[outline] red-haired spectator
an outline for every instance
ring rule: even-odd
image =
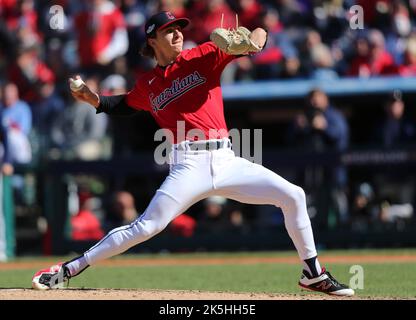
[[[82,12],[76,16],[74,21],[76,30],[78,34],[78,50],[80,58],[81,67],[88,68],[95,68],[100,65],[108,65],[116,58],[125,54],[128,48],[128,37],[124,18],[122,13],[111,1],[105,0],[94,0],[92,6],[89,10]]]

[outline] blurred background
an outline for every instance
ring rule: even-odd
[[[86,250],[112,228],[129,223],[141,214],[168,172],[168,166],[156,165],[152,153],[159,143],[153,137],[158,127],[150,114],[140,113],[133,117],[109,117],[103,114],[97,115],[92,107],[74,100],[69,91],[68,78],[79,73],[92,89],[104,95],[122,94],[131,89],[137,77],[154,67],[155,62],[138,54],[144,42],[144,23],[149,16],[161,10],[168,10],[178,17],[189,17],[193,23],[184,32],[186,49],[208,40],[210,32],[220,24],[222,12],[226,28],[235,26],[235,12],[239,17],[239,23],[250,29],[260,26],[269,31],[267,46],[260,54],[237,59],[226,68],[222,77],[225,111],[229,129],[263,129],[262,164],[304,188],[318,248],[410,247],[416,245],[416,224],[414,215],[416,172],[416,1],[390,0],[213,0],[209,1],[185,0],[120,0],[68,1],[0,0],[0,152],[2,163],[0,225],[0,262],[18,256],[64,254]],[[130,250],[135,252],[294,249],[285,230],[281,210],[271,206],[249,206],[219,197],[212,197],[196,204],[176,219],[161,234]],[[349,9],[355,5],[362,6],[362,17]]]

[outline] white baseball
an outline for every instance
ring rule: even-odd
[[[80,90],[83,86],[85,84],[82,79],[78,79],[72,80],[71,78],[70,83],[70,89],[75,92]]]

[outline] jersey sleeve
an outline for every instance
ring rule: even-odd
[[[128,106],[134,109],[138,110],[142,110],[149,111],[150,109],[150,105],[149,98],[144,87],[144,82],[139,79],[136,83],[132,90],[131,90],[127,93],[126,98],[125,100]]]
[[[226,54],[225,52],[224,52],[211,41],[209,41],[198,46],[192,49],[193,50],[192,55],[197,56],[203,56],[210,60],[210,66],[213,70],[217,70],[221,73],[228,63],[229,63],[240,56]]]

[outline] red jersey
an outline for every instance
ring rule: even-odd
[[[133,109],[150,111],[160,127],[171,131],[174,135],[172,143],[178,143],[184,140],[197,140],[203,138],[187,133],[193,129],[198,129],[205,134],[203,139],[218,139],[228,137],[228,131],[225,120],[220,80],[221,74],[226,65],[237,56],[228,55],[223,52],[212,42],[207,42],[194,48],[182,51],[173,63],[164,68],[158,66],[138,79],[134,87],[127,95],[126,103]],[[178,131],[184,123],[184,132]]]
[[[74,19],[76,28],[78,32],[78,47],[81,63],[83,66],[87,66],[97,63],[97,59],[101,53],[105,50],[110,43],[114,32],[119,28],[125,28],[125,21],[122,12],[113,4],[110,1],[94,11],[90,12],[85,11],[78,14]]]

